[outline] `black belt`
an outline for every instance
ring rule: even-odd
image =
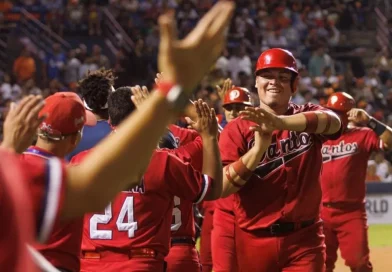
[[[174,237],[172,238],[171,239],[171,243],[172,247],[174,245],[183,244],[195,246],[196,243],[195,242],[194,238],[190,237]]]
[[[309,220],[296,223],[292,222],[277,222],[273,224],[266,228],[258,229],[258,230],[266,233],[272,236],[277,236],[281,235],[288,234],[297,230],[308,227],[314,224],[317,221],[314,219],[310,220]]]

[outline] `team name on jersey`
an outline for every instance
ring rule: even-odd
[[[322,148],[323,163],[330,161],[343,158],[350,156],[352,156],[357,153],[358,153],[359,149],[358,143],[357,142],[347,143],[343,140],[336,145],[323,145]]]
[[[263,156],[261,162],[265,160],[272,160],[299,150],[302,150],[308,146],[310,146],[314,143],[312,137],[308,134],[303,132],[298,134],[298,132],[294,132],[290,131],[289,134],[289,138],[282,139],[270,145]],[[254,137],[248,142],[248,149],[254,146]]]
[[[264,154],[258,166],[254,172],[261,177],[265,177],[273,172],[283,166],[288,162],[303,154],[309,150],[313,144],[313,140],[312,136],[304,132],[300,133],[296,132],[289,132],[289,138],[282,139],[270,145]],[[248,144],[249,150],[254,144],[254,137]]]
[[[130,189],[126,191],[122,191],[125,192],[127,192],[144,194],[145,192],[144,177],[142,177],[142,178],[139,185],[137,185],[137,186]]]

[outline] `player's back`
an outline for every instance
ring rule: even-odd
[[[174,199],[174,203],[172,223],[171,227],[172,235],[171,233],[172,238],[180,238],[178,237],[185,238],[194,239],[195,235],[195,222],[193,212],[193,203],[188,200],[181,199],[175,195]]]
[[[85,216],[82,250],[103,250],[120,249],[125,251],[129,249],[146,248],[151,249],[164,254],[168,252],[169,233],[173,203],[173,197],[162,188],[162,192],[149,187],[150,180],[154,176],[150,176],[151,170],[147,170],[146,174],[143,178],[139,186],[128,191],[124,191],[117,195],[115,199],[105,208],[105,212],[101,214],[89,214]]]
[[[329,140],[324,143],[322,147],[323,165],[321,176],[321,182],[323,194],[323,202],[353,202],[360,203],[364,201],[365,193],[365,184],[367,165],[371,152],[382,148],[382,142],[375,133],[371,129],[364,127],[354,127],[347,130],[336,140]]]
[[[79,271],[80,267],[80,260],[79,256],[82,237],[83,220],[80,217],[66,222],[56,222],[50,235],[45,244],[34,243],[34,246],[50,263],[56,267],[69,270],[67,271]],[[39,148],[34,146],[29,148],[21,155],[21,159],[25,161],[38,163],[41,161],[45,161],[54,156],[54,155]]]
[[[164,256],[168,253],[170,237],[170,226],[172,221],[173,201],[175,195],[187,200],[196,202],[204,198],[209,186],[209,180],[193,169],[190,164],[184,162],[166,150],[158,151],[153,153],[150,163],[138,187],[120,193],[113,202],[108,205],[103,213],[86,215],[83,234],[82,251],[91,251],[114,250],[127,251],[137,249],[142,249],[146,252],[152,252]],[[73,161],[80,161],[79,155],[85,156],[88,152],[75,156]]]

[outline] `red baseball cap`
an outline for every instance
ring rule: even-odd
[[[61,140],[65,136],[73,134],[82,129],[84,125],[94,126],[97,121],[93,113],[86,110],[80,97],[76,94],[72,92],[59,92],[50,96],[45,99],[45,104],[42,110],[40,112],[38,116],[47,115],[46,119],[41,124],[39,128],[40,130],[40,135],[55,140]]]

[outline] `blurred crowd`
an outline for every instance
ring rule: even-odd
[[[293,98],[294,103],[303,104],[309,102],[320,104],[325,103],[328,96],[335,91],[344,91],[353,95],[357,102],[357,107],[364,109],[375,117],[392,126],[392,52],[387,48],[378,49],[370,66],[366,66],[362,57],[367,49],[354,46],[344,33],[348,31],[369,30],[374,1],[333,0],[285,0],[238,0],[236,14],[233,18],[228,37],[228,46],[195,92],[195,98],[202,98],[219,111],[221,107],[221,102],[216,92],[216,85],[220,85],[227,78],[231,78],[234,84],[248,89],[253,95],[256,105],[258,101],[254,86],[254,69],[256,59],[260,52],[271,47],[279,47],[289,49],[296,57],[299,64],[300,76],[299,90]],[[102,67],[111,68],[115,71],[118,78],[116,85],[146,85],[151,88],[157,69],[156,59],[159,41],[159,33],[156,20],[161,12],[167,9],[175,9],[178,23],[178,35],[182,37],[191,30],[197,21],[217,1],[209,0],[83,0],[26,0],[13,2],[13,5],[40,6],[45,10],[44,23],[61,36],[66,32],[97,36],[104,35],[101,29],[102,7],[108,7],[111,13],[134,42],[133,52],[129,55],[120,49],[115,60],[111,61],[100,46],[96,45],[90,50],[83,44],[67,52],[62,51],[60,44],[54,44],[52,54],[39,58],[42,63],[38,64],[33,50],[26,47],[14,62],[12,71],[3,71],[0,89],[1,95],[0,104],[4,116],[10,101],[17,101],[26,94],[32,93],[47,96],[59,91],[78,91],[77,82],[88,70],[92,71]],[[385,154],[388,160],[376,158],[369,162],[370,173],[374,173],[372,180],[387,180],[392,183],[392,171],[389,161],[391,155]],[[2,0],[2,13],[5,8],[10,1]],[[43,77],[36,78],[38,66]]]

